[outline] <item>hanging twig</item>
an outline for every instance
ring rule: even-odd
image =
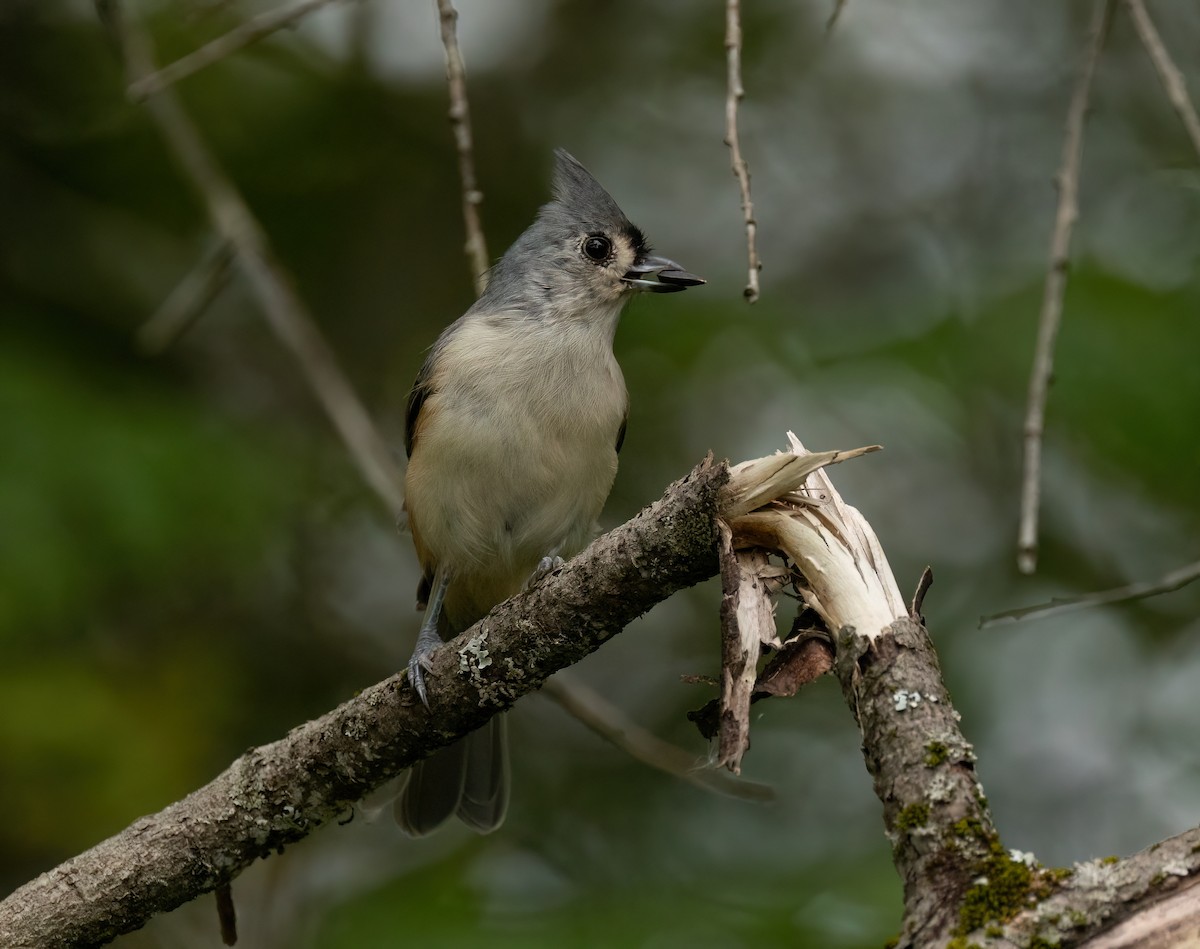
[[[1200,157],[1200,118],[1189,96],[1182,72],[1172,59],[1148,13],[1142,0],[1124,0],[1137,33],[1158,74],[1168,100],[1181,119],[1196,152]]]
[[[139,102],[173,84],[217,62],[271,34],[295,23],[312,12],[335,0],[302,0],[296,4],[267,11],[246,21],[234,29],[178,60],[160,69],[135,78],[128,85],[127,93],[132,100]]]
[[[1176,591],[1200,578],[1200,560],[1168,572],[1158,580],[1137,582],[1119,587],[1068,598],[1055,598],[1051,602],[1007,611],[981,618],[979,629],[1034,619],[1042,619],[1077,610],[1145,598]]]
[[[146,106],[181,168],[205,202],[214,230],[235,250],[237,262],[260,303],[269,325],[297,360],[306,379],[339,434],[366,481],[394,515],[403,509],[402,475],[335,358],[273,254],[256,219],[208,149],[171,89],[167,88],[147,100]],[[118,0],[99,0],[97,8],[118,39],[129,77],[135,81],[153,70],[153,53],[149,38],[136,24],[122,17]]]
[[[1056,180],[1059,198],[1051,243],[1049,267],[1045,283],[1024,428],[1024,464],[1018,544],[1018,568],[1025,573],[1032,573],[1036,567],[1038,548],[1038,524],[1040,497],[1041,458],[1047,396],[1053,373],[1054,351],[1061,320],[1069,264],[1071,233],[1078,214],[1078,185],[1083,143],[1083,132],[1092,81],[1116,0],[1097,0],[1084,58],[1069,105],[1061,163]]]
[[[732,170],[738,182],[746,233],[748,261],[748,280],[744,293],[747,302],[755,303],[759,296],[759,274],[761,267],[756,245],[756,223],[751,195],[748,167],[741,153],[738,126],[738,107],[745,94],[741,76],[742,32],[740,18],[740,0],[727,0],[725,46],[727,58],[727,85],[725,142],[730,149]]]
[[[846,5],[849,0],[835,0],[834,7],[827,20],[825,26],[826,35],[831,33],[838,23]]]
[[[478,208],[484,198],[478,187],[474,167],[473,146],[464,62],[459,49],[456,32],[458,14],[451,0],[437,0],[442,40],[445,51],[447,79],[450,99],[449,116],[456,144],[461,182],[463,214],[466,236],[464,249],[477,295],[481,295],[486,287],[489,267],[487,249]]]

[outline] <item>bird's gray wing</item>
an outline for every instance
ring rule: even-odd
[[[416,378],[407,400],[405,432],[405,441],[406,455],[411,458],[414,445],[419,415],[424,402],[432,392],[432,366],[437,353],[436,345],[430,352]]]

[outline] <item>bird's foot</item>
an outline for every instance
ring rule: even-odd
[[[550,574],[564,565],[565,561],[561,556],[553,555],[543,557],[524,585],[525,590],[531,589],[542,581]]]
[[[408,676],[410,684],[416,692],[423,705],[429,706],[425,681],[425,672],[432,672],[432,665],[429,658],[436,647],[442,644],[442,640],[434,630],[427,629],[423,626],[419,633],[416,645],[407,666]]]

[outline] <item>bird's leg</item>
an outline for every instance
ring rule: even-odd
[[[449,567],[438,566],[435,573],[423,620],[412,655],[407,665],[409,681],[424,705],[429,706],[424,679],[424,673],[430,670],[429,656],[436,647],[443,643],[438,631],[438,622],[452,571]]]

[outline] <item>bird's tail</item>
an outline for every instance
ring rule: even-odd
[[[506,715],[494,716],[481,728],[414,765],[403,789],[394,806],[394,816],[401,829],[411,837],[428,835],[454,814],[468,826],[479,833],[488,833],[500,827],[506,814],[509,796],[510,775],[508,760]],[[444,612],[439,619],[439,632],[444,640],[454,636]]]

